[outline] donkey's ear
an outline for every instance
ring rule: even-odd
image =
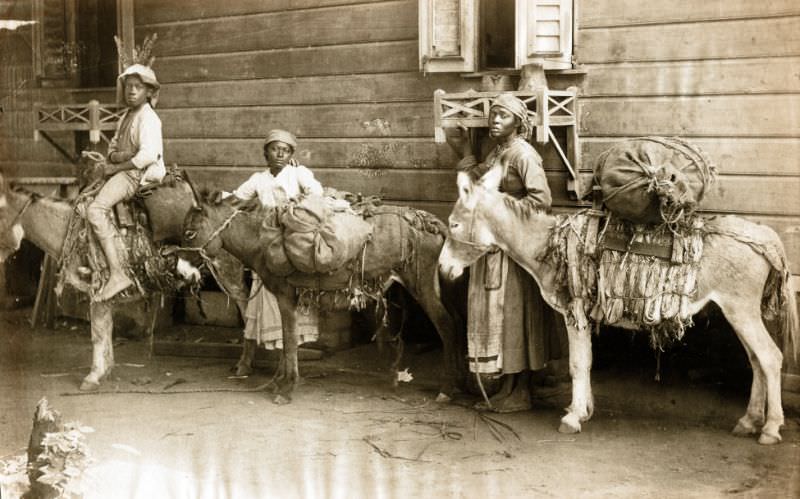
[[[478,184],[484,188],[493,191],[498,190],[502,179],[503,173],[502,167],[498,165],[488,170],[479,180]]]
[[[460,198],[464,199],[470,196],[473,190],[473,182],[471,176],[466,172],[462,171],[457,173],[457,182],[459,197]]]

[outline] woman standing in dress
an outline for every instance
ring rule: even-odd
[[[564,328],[563,321],[558,322],[555,314],[542,298],[537,284],[526,271],[500,251],[484,255],[471,267],[468,300],[468,347],[470,371],[478,373],[504,375],[501,390],[490,399],[492,409],[503,412],[531,409],[530,371],[544,369],[551,354],[551,343],[556,350],[559,343],[552,326]],[[475,180],[493,168],[502,168],[503,174],[499,190],[515,198],[514,206],[521,214],[549,210],[551,205],[551,195],[540,156],[527,140],[530,136],[531,128],[526,104],[511,94],[503,93],[492,102],[488,121],[489,135],[494,144],[484,162],[479,162],[472,153],[471,146],[463,134],[448,136],[448,143],[461,158],[457,169],[468,172]]]

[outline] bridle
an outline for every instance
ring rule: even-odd
[[[225,230],[228,228],[233,220],[238,214],[243,213],[243,210],[235,209],[231,215],[227,218],[223,222],[209,237],[206,242],[197,248],[198,249],[204,252],[205,248]]]
[[[205,266],[220,285],[225,293],[230,299],[231,295],[223,286],[217,270],[213,263],[213,259],[206,251],[207,246],[225,230],[229,227],[232,221],[238,214],[244,211],[236,209],[209,237],[201,246],[195,247],[188,247],[178,246],[161,249],[162,256],[166,256],[179,251],[195,252],[199,255],[202,261],[197,267],[201,267]]]
[[[471,214],[468,229],[468,235],[469,239],[461,239],[453,236],[451,231],[448,235],[448,239],[456,243],[467,247],[476,252],[480,252],[482,254],[493,251],[496,247],[495,245],[486,245],[474,242],[474,228],[477,212],[481,205],[476,205]]]
[[[14,227],[25,212],[34,202],[34,195],[29,195],[29,196],[24,204],[17,214],[13,218],[8,226],[9,227]]]

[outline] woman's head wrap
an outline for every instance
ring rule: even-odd
[[[519,119],[520,123],[519,130],[519,134],[526,140],[530,139],[532,128],[527,106],[522,100],[510,93],[502,93],[492,101],[491,107],[500,107],[506,109]]]
[[[276,141],[280,141],[290,145],[293,151],[296,150],[297,144],[296,137],[291,133],[287,131],[279,129],[274,129],[269,131],[265,139],[264,146],[265,147],[270,143]]]

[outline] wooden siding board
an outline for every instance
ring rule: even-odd
[[[581,119],[580,126],[580,135],[619,136],[658,135],[699,136],[747,136],[800,137],[800,122],[797,111],[800,107],[800,95],[779,95],[773,96],[753,95],[749,96],[714,96],[702,97],[608,98],[584,99],[579,102]]]
[[[420,202],[453,202],[457,197],[456,182],[456,172],[452,170],[392,170],[370,169],[346,169],[328,168],[326,169],[313,169],[316,177],[325,185],[353,192],[359,192],[366,195],[377,195],[387,200],[416,200]],[[218,189],[232,190],[258,169],[248,168],[197,167],[187,167],[194,182],[203,187]],[[547,178],[553,193],[554,205],[574,205],[569,201],[565,188],[565,174],[557,173],[548,173]]]
[[[406,137],[433,136],[432,106],[429,102],[418,103],[384,103],[380,104],[295,106],[180,109],[166,109],[159,111],[165,138],[262,137],[268,129],[280,126],[302,137]]]
[[[386,0],[238,0],[231,2],[216,0],[135,0],[135,21],[137,25],[141,25],[198,19],[284,11],[337,6],[352,4],[371,3],[379,3]]]
[[[721,174],[736,174],[774,176],[800,176],[800,139],[713,138],[703,138],[683,137],[688,141],[702,149],[715,164]],[[620,138],[595,138],[587,137],[582,139],[583,166],[582,170],[592,170],[596,158],[604,151],[624,139]]]
[[[177,55],[248,51],[257,50],[399,40],[407,40],[418,37],[416,3],[407,1],[376,4],[351,5],[329,9],[278,12],[231,18],[223,18],[187,24],[176,24],[142,28],[137,38],[142,39],[145,34],[154,33],[158,35],[157,54],[161,57]]]
[[[580,0],[578,24],[580,28],[659,23],[681,22],[726,19],[759,18],[767,16],[795,15],[800,13],[800,7],[796,0],[771,0],[762,2],[719,0],[672,0],[665,2],[643,2],[639,0]]]
[[[586,65],[587,73],[581,86],[583,98],[599,96],[667,96],[733,94],[788,93],[800,91],[800,57],[693,61],[677,63],[661,63],[657,62]]]
[[[796,217],[800,217],[800,188],[800,177],[785,177],[781,178],[752,176],[720,176],[716,185],[708,194],[701,203],[702,209],[724,213],[745,213],[761,215],[788,215]]]
[[[389,42],[349,45],[224,54],[157,58],[155,69],[162,83],[200,81],[224,81],[245,79],[313,76],[360,73],[379,73],[413,71],[417,66],[417,40],[398,42]]]
[[[456,157],[448,146],[435,144],[432,139],[423,140],[386,138],[387,139],[358,139],[354,140],[342,139],[307,139],[301,136],[295,158],[301,163],[313,168],[394,168],[411,169],[438,168],[453,169],[457,161]],[[168,162],[178,160],[184,164],[216,166],[240,165],[257,167],[265,162],[262,153],[263,138],[255,139],[166,139],[165,144],[165,156]]]
[[[792,56],[800,55],[800,17],[786,17],[700,23],[691,23],[580,30],[580,46],[576,53],[580,63],[599,63],[633,61],[652,61],[716,59],[747,57]]]
[[[441,88],[451,91],[464,91],[474,86],[474,82],[464,80],[453,75],[432,75],[424,76],[418,71],[399,73],[341,75],[210,82],[202,83],[177,83],[162,85],[159,102],[159,109],[168,108],[206,106],[282,105],[295,104],[323,104],[357,102],[382,102],[416,100],[432,100],[434,90]]]
[[[37,161],[7,161],[0,158],[0,169],[7,178],[28,177],[71,177],[75,175],[75,167],[70,163],[64,163]]]
[[[0,160],[42,161],[43,162],[66,162],[67,160],[51,145],[44,140],[34,141],[32,137],[26,138],[8,138],[0,141]],[[64,144],[65,148],[68,144]]]

